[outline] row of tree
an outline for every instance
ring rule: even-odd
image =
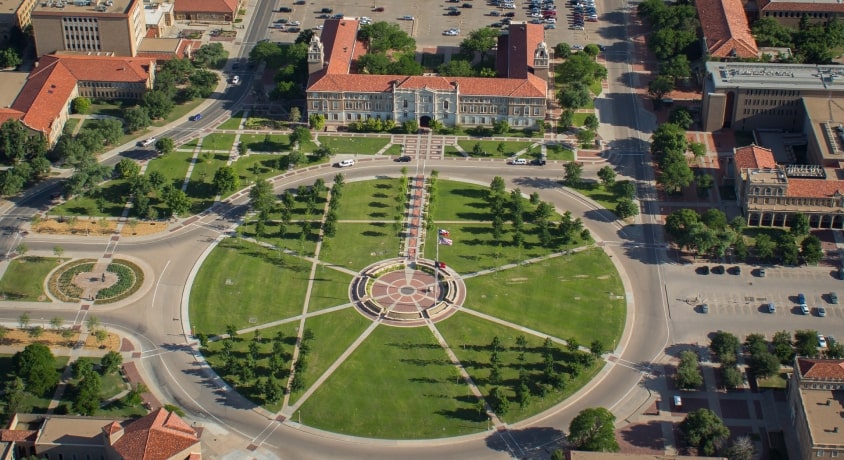
[[[51,164],[46,155],[47,151],[47,145],[45,137],[39,133],[34,134],[18,120],[10,119],[0,125],[0,152],[2,156],[2,164],[12,166],[0,172],[0,196],[7,196],[16,194],[27,186],[39,181],[48,175],[51,168]]]
[[[697,158],[705,155],[706,151],[705,147],[702,143],[694,142],[688,142],[685,129],[677,124],[668,122],[660,125],[654,132],[651,139],[651,152],[655,157],[660,170],[656,180],[669,193],[677,193],[694,182],[701,196],[705,196],[714,184],[711,175],[702,171],[695,175],[689,165],[686,153],[691,152]]]
[[[755,242],[752,248],[748,248],[744,237],[745,221],[740,215],[728,223],[726,216],[721,210],[710,209],[701,214],[692,209],[684,208],[671,213],[666,217],[665,230],[679,247],[694,251],[695,255],[723,257],[729,249],[738,260],[746,260],[751,253],[760,260],[768,262],[779,261],[787,265],[798,265],[801,261],[811,264],[816,264],[823,258],[823,251],[820,240],[816,235],[811,235],[808,218],[803,214],[798,213],[793,216],[791,229],[787,232],[783,231],[778,233],[775,239],[765,233],[755,235]]]
[[[797,30],[781,24],[773,17],[763,17],[756,20],[751,27],[752,33],[759,46],[791,48],[793,52],[793,56],[779,56],[779,60],[786,62],[799,62],[813,64],[827,64],[832,62],[834,50],[844,44],[844,24],[835,16],[825,23],[811,22],[808,15],[804,14],[801,18]],[[771,56],[765,56],[764,59],[771,59]]]

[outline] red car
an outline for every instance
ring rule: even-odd
[[[384,12],[385,10],[385,8],[383,7],[378,7],[371,10],[374,12]]]

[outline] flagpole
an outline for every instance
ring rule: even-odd
[[[438,276],[440,263],[439,258],[439,252],[440,240],[441,236],[439,235],[439,231],[438,229],[436,249],[435,272],[435,284],[434,288],[435,298],[435,306],[438,302]]]

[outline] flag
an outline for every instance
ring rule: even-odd
[[[440,229],[439,231],[439,235],[444,237],[448,237],[450,232],[444,229]]]
[[[445,245],[450,246],[453,244],[453,240],[452,240],[448,238],[440,236],[438,243],[442,245]]]

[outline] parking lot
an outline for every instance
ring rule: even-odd
[[[708,343],[707,333],[719,330],[725,330],[736,334],[742,339],[749,333],[758,332],[772,336],[774,332],[783,330],[814,329],[824,334],[844,338],[844,304],[831,304],[830,292],[844,293],[844,281],[838,280],[834,269],[827,267],[765,267],[765,277],[758,276],[758,267],[741,265],[741,275],[730,274],[728,270],[723,274],[702,275],[700,269],[704,264],[686,265],[671,265],[665,267],[666,292],[675,343]],[[799,293],[804,293],[809,315],[802,314],[798,301]],[[824,306],[826,313],[822,318],[818,313],[817,306]],[[774,303],[776,312],[768,313],[767,303]],[[708,304],[708,313],[703,312],[701,304]],[[724,265],[728,269],[734,265]]]
[[[397,0],[377,0],[369,3],[340,0],[310,1],[303,5],[294,5],[294,0],[285,0],[277,4],[271,19],[265,26],[269,28],[268,38],[272,41],[289,43],[294,41],[299,34],[273,28],[273,23],[280,19],[299,22],[301,30],[316,28],[323,23],[323,8],[331,8],[331,16],[338,14],[356,18],[367,17],[375,21],[385,21],[397,24],[415,39],[419,50],[436,48],[439,54],[449,55],[466,36],[469,31],[500,22],[506,12],[515,12],[514,21],[530,21],[529,1],[515,0],[515,9],[506,9],[490,5],[481,0],[462,0],[458,3],[445,1],[433,2],[408,2]],[[597,31],[602,22],[584,22],[584,30],[569,29],[570,16],[574,11],[562,0],[558,0],[556,5],[558,13],[556,28],[546,30],[546,42],[552,47],[560,42],[584,45],[595,41],[598,36]],[[461,30],[457,36],[447,36],[442,33],[452,28]],[[450,7],[456,7],[461,15],[453,16],[448,14]],[[603,14],[602,0],[597,2],[598,17]],[[280,7],[291,8],[292,12],[279,12]],[[491,16],[492,11],[498,12],[499,16]],[[406,16],[412,16],[412,20],[401,19]],[[464,8],[466,3],[472,8]]]

